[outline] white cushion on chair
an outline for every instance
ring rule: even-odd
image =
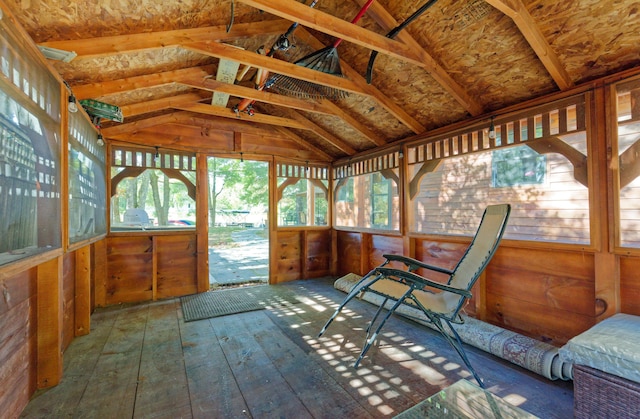
[[[561,359],[576,364],[584,365],[640,383],[640,316],[619,313],[597,324],[588,330],[570,340],[559,351]]]

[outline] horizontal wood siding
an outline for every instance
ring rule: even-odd
[[[562,345],[571,338],[587,329],[595,324],[595,298],[594,259],[592,254],[554,250],[553,251],[516,248],[501,246],[486,271],[486,320],[490,322],[558,346]]]
[[[36,389],[37,379],[36,338],[36,269],[30,269],[2,281],[0,285],[3,294],[0,298],[0,361],[0,408],[1,416],[9,418],[18,416],[25,406]]]
[[[110,237],[107,241],[107,261],[106,298],[107,305],[129,302],[147,301],[152,299],[152,237],[146,236],[131,236]]]
[[[620,280],[621,312],[636,315],[640,315],[640,258],[634,257],[620,256]]]
[[[63,292],[62,296],[63,300],[63,323],[62,346],[61,350],[64,352],[75,336],[75,269],[76,265],[75,260],[75,253],[66,253],[63,258]]]
[[[196,242],[196,238],[195,234],[184,235],[160,236],[156,237],[157,253],[157,299],[193,294],[197,292],[196,269],[197,265]]]

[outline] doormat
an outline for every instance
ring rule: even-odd
[[[181,303],[184,321],[186,322],[246,312],[292,305],[300,302],[295,293],[285,287],[276,285],[260,285],[212,291],[181,297]]]

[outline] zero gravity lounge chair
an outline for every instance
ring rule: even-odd
[[[350,300],[364,292],[370,292],[383,296],[383,301],[367,328],[365,342],[361,352],[354,365],[358,366],[387,320],[402,303],[421,310],[427,318],[438,330],[460,356],[478,383],[483,387],[482,382],[469,362],[458,334],[450,323],[463,323],[460,311],[472,296],[470,290],[493,256],[502,238],[510,212],[510,204],[490,205],[485,210],[476,234],[461,259],[452,270],[426,264],[414,259],[399,255],[384,255],[385,261],[362,278],[350,291],[347,296],[321,330],[319,337],[323,334],[331,323]],[[419,269],[449,275],[446,283],[433,281],[414,272]],[[394,303],[372,333],[376,320],[389,300]],[[405,264],[406,270],[384,267],[391,262],[399,262]],[[451,334],[445,329],[444,324],[451,330]]]

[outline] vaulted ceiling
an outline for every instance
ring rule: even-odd
[[[50,61],[78,99],[94,99],[121,107],[125,122],[102,121],[103,133],[108,139],[162,147],[232,153],[240,152],[284,156],[296,159],[331,161],[413,137],[468,118],[489,117],[505,107],[584,83],[640,64],[640,1],[614,0],[444,0],[417,2],[374,0],[356,24],[351,23],[367,0],[318,0],[316,4],[287,0],[183,0],[179,1],[103,0],[79,3],[60,0],[4,0],[6,4],[36,44],[77,53],[72,62]],[[343,98],[320,99],[286,96],[273,88],[255,89],[265,71],[340,89],[349,95]],[[344,78],[294,64],[299,59],[333,44],[336,39],[345,40],[336,49]],[[288,31],[294,21],[300,23],[290,35],[290,48],[269,54],[280,35]],[[432,5],[394,37],[386,35],[426,3]],[[231,110],[244,99],[255,100],[253,116]],[[365,79],[372,50],[380,51],[373,67],[371,85]],[[218,71],[239,62],[239,71]],[[221,96],[223,105],[212,105],[212,95]],[[328,54],[321,54],[322,63],[330,62]]]

